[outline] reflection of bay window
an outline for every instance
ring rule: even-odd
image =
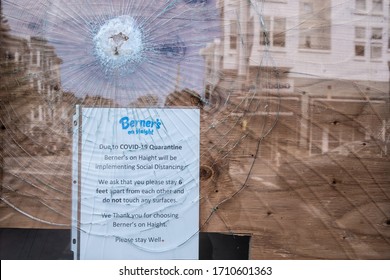
[[[31,64],[34,65],[40,66],[41,54],[39,50],[33,51],[35,50],[31,51],[32,58],[31,59]]]
[[[366,28],[364,27],[355,27],[355,57],[365,59],[368,51],[369,53],[368,55],[371,60],[377,60],[382,58],[382,47],[383,29],[379,27],[375,27],[371,28],[371,33],[370,31],[369,36],[367,39]]]
[[[273,25],[273,31],[272,38],[273,46],[284,47],[285,47],[286,41],[286,19],[284,18],[274,18]]]
[[[382,56],[382,28],[372,28],[371,33],[371,43],[370,58],[374,60],[376,59],[380,59]]]
[[[372,28],[371,39],[374,40],[381,40],[382,38],[382,28]]]
[[[390,50],[390,23],[389,26],[388,35],[388,39],[387,46],[388,50]]]
[[[360,57],[364,57],[365,55],[365,45],[362,43],[355,43],[355,56]]]
[[[357,12],[367,12],[367,10],[372,10],[370,11],[374,14],[382,14],[383,12],[383,0],[355,0],[355,8]]]
[[[355,3],[355,9],[361,11],[365,11],[367,7],[366,6],[366,0],[356,0]]]
[[[300,32],[299,48],[302,49],[325,50],[330,50],[331,46],[331,42],[330,37],[331,30],[330,26],[322,26],[320,27],[315,27],[306,29],[306,30],[302,29]]]
[[[371,47],[371,59],[376,60],[381,58],[382,56],[382,45],[372,44]]]
[[[303,8],[304,12],[308,14],[313,12],[313,3],[308,2],[304,2],[303,4]]]
[[[33,51],[32,52],[32,57],[31,64],[36,65],[37,63],[37,52]]]
[[[331,1],[329,0],[320,1],[310,0],[300,0],[300,21],[301,23],[299,27],[299,48],[302,49],[325,50],[330,50],[331,46]]]
[[[382,13],[383,11],[383,0],[372,0],[372,12],[375,13]]]
[[[286,18],[276,17],[263,17],[264,24],[265,25],[261,27],[260,34],[260,40],[259,44],[264,46],[267,45],[275,47],[285,47],[286,43]]]
[[[365,56],[366,35],[366,31],[365,27],[355,27],[355,56],[359,58],[364,58]]]
[[[237,21],[233,20],[231,20],[230,23],[230,39],[229,37],[230,43],[230,49],[235,50],[237,49],[237,31],[238,27],[237,25]]]
[[[40,51],[37,51],[37,64],[36,62],[37,66],[40,66],[41,62],[41,55]]]
[[[270,37],[271,21],[270,17],[266,16],[268,17],[264,17],[263,20],[264,25],[261,25],[260,34],[260,45],[264,45],[262,46],[269,45],[270,43]]]

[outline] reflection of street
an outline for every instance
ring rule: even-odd
[[[2,197],[3,207],[0,207],[0,211],[3,217],[0,222],[2,227],[13,228],[13,227],[32,228],[69,228],[70,206],[71,202],[70,195],[70,189],[64,186],[69,185],[69,174],[71,171],[71,157],[62,155],[60,161],[57,156],[35,156],[33,157],[9,157],[3,158],[4,170],[3,168]]]
[[[254,187],[262,189],[264,191],[275,191],[279,190],[283,188],[279,182],[279,172],[278,167],[274,165],[270,162],[266,160],[262,160],[260,156],[259,158],[253,159],[249,159],[251,158],[241,160],[241,161],[231,165],[229,170],[230,174],[233,174],[232,179],[235,184],[239,186],[246,185],[249,187]],[[248,176],[248,171],[252,168],[253,172]]]
[[[389,113],[388,28],[388,1],[376,1],[375,12],[365,8],[361,11],[354,6],[355,1],[243,1],[227,0],[213,2],[220,13],[221,36],[214,36],[186,67],[176,62],[189,54],[184,38],[170,34],[168,41],[163,35],[156,51],[163,61],[176,60],[174,67],[168,62],[171,75],[163,75],[149,84],[154,89],[125,104],[129,107],[196,107],[201,109],[200,218],[201,231],[250,236],[250,259],[390,259],[390,208]],[[49,228],[70,223],[71,149],[72,118],[75,104],[97,107],[116,107],[117,92],[88,81],[90,88],[102,90],[101,96],[87,90],[83,83],[77,83],[80,92],[64,92],[60,76],[74,77],[74,71],[60,72],[61,62],[58,51],[42,37],[21,38],[10,34],[3,23],[1,31],[5,44],[0,45],[0,122],[0,138],[2,197],[0,226]],[[184,81],[180,73],[203,75],[202,70],[190,68],[194,64],[204,60],[206,84],[200,85],[198,80]],[[165,96],[160,95],[160,82],[171,85]],[[66,62],[74,62],[77,69],[80,65],[73,58]],[[195,6],[197,1],[182,1]],[[192,83],[197,86],[181,90]]]

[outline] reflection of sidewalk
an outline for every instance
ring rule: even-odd
[[[43,157],[9,157],[4,159],[4,168],[0,209],[0,227],[49,228],[67,227],[70,223],[71,187],[71,180],[69,176],[71,173],[71,157],[66,157],[47,156]]]
[[[264,190],[269,190],[269,191],[282,189],[281,188],[278,182],[278,168],[276,164],[269,162],[271,161],[263,160],[258,158],[253,162],[254,159],[249,158],[247,159],[242,159],[238,162],[231,162],[229,172],[235,186],[240,188],[244,184],[251,187],[258,187]],[[252,163],[253,165],[252,171],[251,169]]]
[[[224,208],[223,218],[227,228],[233,232],[254,233],[251,238],[251,258],[275,258],[279,259],[304,258],[344,259],[353,258],[380,259],[389,258],[389,247],[386,241],[390,235],[388,214],[390,210],[388,199],[390,195],[389,183],[390,177],[390,163],[388,158],[374,157],[359,158],[355,156],[344,156],[337,154],[327,154],[308,157],[298,156],[294,153],[283,157],[280,167],[276,168],[260,158],[255,160],[252,172],[248,175],[253,158],[241,158],[236,161],[231,161],[229,172],[236,189],[245,186],[229,205]]]
[[[355,156],[347,156],[327,153],[328,154],[297,158],[281,165],[280,168],[280,178],[288,184],[288,187],[298,188],[304,185],[309,185],[313,187],[324,185],[331,186],[338,189],[339,187],[348,185],[352,186],[358,186],[364,189],[374,187],[384,188],[389,179],[389,171],[390,164],[387,158],[375,157],[359,158]]]

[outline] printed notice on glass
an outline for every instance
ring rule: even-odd
[[[74,118],[72,217],[72,248],[75,253],[75,259],[198,259],[199,207],[199,144],[200,118],[198,109],[140,109],[118,108],[78,108]]]

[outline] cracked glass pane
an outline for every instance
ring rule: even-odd
[[[105,119],[92,131],[82,130],[88,120],[100,115],[83,115],[84,124],[75,119],[76,107],[126,109],[130,112],[155,112],[173,109],[197,109],[200,115],[199,192],[199,227],[193,234],[201,232],[209,236],[250,236],[248,259],[388,259],[390,250],[389,75],[389,1],[289,0],[179,0],[125,1],[1,0],[0,48],[0,181],[1,187],[0,224],[1,258],[73,258],[70,250],[79,240],[68,237],[76,219],[72,214],[75,197],[72,191],[79,179],[73,175],[75,148],[73,139],[77,126],[88,141],[108,130]],[[13,246],[11,234],[29,243],[42,234],[60,240],[57,257],[42,250],[24,252],[25,248]],[[135,121],[144,121],[142,129],[156,127],[156,118],[142,113]],[[189,132],[195,126],[192,121],[172,115],[171,121],[185,122]],[[165,138],[161,135],[157,141],[173,141],[174,135]],[[208,257],[228,254],[207,251]],[[124,222],[134,222],[134,217],[126,217]],[[20,254],[12,253],[13,248],[19,248]],[[81,148],[88,147],[88,143],[81,143]],[[184,215],[185,209],[174,213]]]

